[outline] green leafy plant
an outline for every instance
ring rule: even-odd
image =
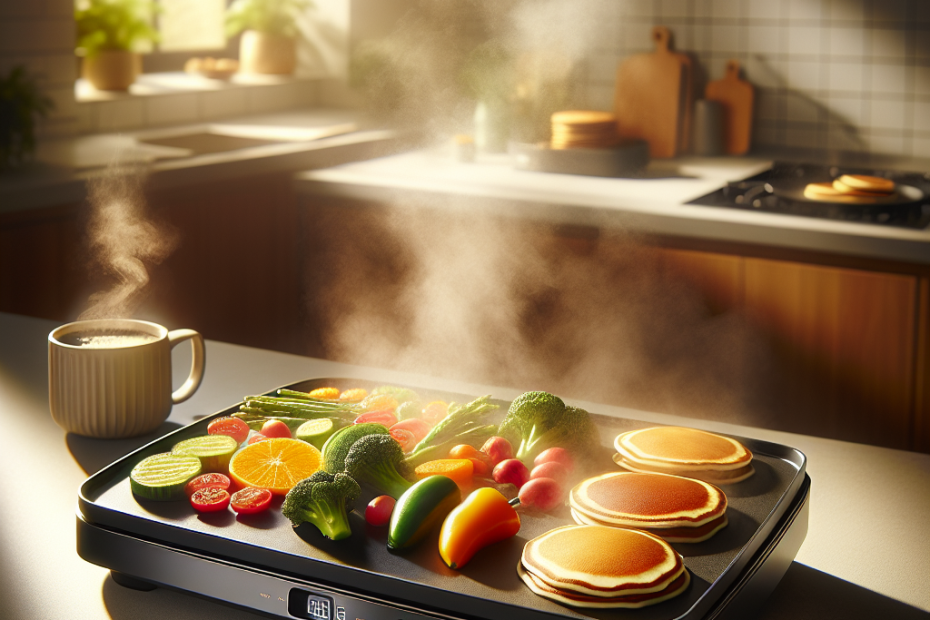
[[[227,36],[234,36],[245,30],[253,30],[268,34],[291,37],[296,36],[298,31],[297,22],[300,13],[314,5],[308,0],[235,0],[227,11],[225,24]]]
[[[153,16],[158,10],[159,6],[147,0],[77,0],[75,8],[75,20],[77,32],[77,47],[87,56],[92,56],[102,51],[121,50],[134,52],[139,44],[148,41],[157,41],[160,37],[151,22]]]
[[[0,171],[18,165],[35,150],[35,124],[38,118],[46,116],[54,107],[52,100],[41,93],[35,81],[22,66],[16,66],[6,75],[0,74]]]

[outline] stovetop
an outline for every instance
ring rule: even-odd
[[[697,205],[723,207],[765,212],[915,229],[926,229],[930,224],[930,175],[924,173],[881,170],[863,168],[775,162],[770,169],[747,179],[730,183],[725,187],[687,203]],[[858,174],[882,177],[894,180],[897,184],[915,187],[923,193],[922,199],[906,204],[848,204],[797,200],[777,194],[778,183],[798,184],[831,181],[843,174]]]

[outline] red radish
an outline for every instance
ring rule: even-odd
[[[534,460],[534,465],[538,465],[549,462],[560,462],[570,474],[574,469],[574,460],[570,452],[563,448],[559,447],[552,447],[540,453]]]
[[[526,466],[518,459],[511,458],[499,462],[493,469],[492,476],[496,483],[513,483],[519,490],[530,478],[530,473]]]
[[[522,506],[534,508],[541,511],[546,512],[556,507],[562,503],[563,499],[563,491],[562,487],[556,480],[549,478],[542,477],[530,480],[520,488],[518,496]]]
[[[235,512],[239,514],[252,514],[264,511],[269,507],[273,496],[271,492],[267,489],[252,487],[246,487],[232,494],[230,501],[230,505]]]
[[[288,426],[280,420],[273,419],[269,419],[262,425],[261,434],[268,438],[292,438],[291,432]]]
[[[382,410],[367,412],[356,417],[354,421],[355,424],[367,423],[376,423],[381,424],[387,428],[390,428],[399,422],[391,410],[383,409]]]
[[[190,502],[197,511],[205,513],[210,512],[218,512],[226,509],[230,502],[230,494],[224,489],[205,487],[194,492],[190,497]]]
[[[258,432],[256,432],[250,436],[247,443],[250,445],[254,443],[268,439],[268,437]]]
[[[219,473],[208,473],[197,476],[189,481],[185,486],[185,494],[189,497],[202,488],[217,488],[223,490],[228,490],[231,484],[230,480],[226,475]]]
[[[413,433],[417,442],[421,441],[430,431],[432,428],[429,423],[419,418],[409,418],[411,419],[402,420],[390,427],[390,430],[398,429],[407,430]]]
[[[530,471],[530,479],[545,478],[549,478],[553,479],[560,484],[565,484],[569,476],[569,472],[561,462],[551,461],[537,465]]]
[[[396,501],[393,497],[386,495],[381,495],[373,499],[367,506],[365,512],[365,519],[368,524],[379,527],[387,525],[390,521],[391,517]]]
[[[481,448],[481,452],[485,453],[489,458],[492,465],[496,465],[502,461],[513,458],[514,454],[513,449],[509,441],[502,437],[494,436],[487,440]]]
[[[222,434],[232,436],[236,442],[241,444],[248,436],[250,429],[248,425],[242,419],[231,417],[221,417],[210,422],[207,428],[208,434]]]
[[[390,435],[400,444],[403,451],[408,453],[417,443],[417,439],[412,431],[401,428],[392,427],[389,431]]]

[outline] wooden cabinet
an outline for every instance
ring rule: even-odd
[[[793,261],[664,248],[661,252],[675,275],[701,291],[710,307],[740,314],[763,336],[770,354],[763,407],[772,408],[771,426],[779,429],[865,443],[930,452],[930,417],[927,404],[927,324],[928,318],[927,278],[917,269],[901,269],[906,273],[837,267]]]

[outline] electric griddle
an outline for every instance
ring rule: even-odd
[[[737,436],[754,453],[755,476],[726,487],[729,525],[706,542],[672,545],[682,555],[693,580],[685,593],[671,600],[638,610],[572,608],[534,595],[517,576],[516,568],[525,542],[557,526],[573,523],[566,505],[548,514],[524,513],[519,534],[482,550],[460,572],[445,567],[438,554],[435,534],[406,555],[393,554],[386,549],[386,528],[369,527],[360,513],[371,496],[362,495],[350,517],[353,535],[339,542],[326,539],[309,523],[295,529],[280,513],[280,500],[264,513],[238,516],[231,511],[199,515],[185,502],[155,502],[138,499],[131,494],[128,473],[143,458],[169,450],[180,440],[204,434],[211,419],[235,413],[238,404],[170,433],[129,454],[89,477],[80,489],[77,522],[77,551],[83,559],[111,570],[116,583],[141,589],[167,587],[214,599],[275,617],[323,620],[561,620],[566,618],[612,620],[661,620],[738,617],[763,602],[791,564],[806,534],[810,480],[806,473],[806,457],[795,448]],[[592,413],[601,434],[604,471],[617,469],[610,459],[615,435],[652,424]],[[320,378],[284,386],[301,392],[325,385],[340,387],[376,387],[359,380]],[[475,397],[410,387],[430,399],[465,402]],[[509,403],[498,401],[503,416]]]

